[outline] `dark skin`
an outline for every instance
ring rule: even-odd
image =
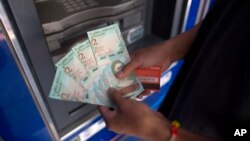
[[[138,135],[143,138],[153,140],[154,138],[158,140],[163,140],[169,136],[166,133],[165,136],[160,136],[164,133],[154,132],[155,131],[160,131],[164,132],[165,131],[170,127],[170,123],[167,121],[165,119],[160,113],[153,111],[145,104],[134,100],[128,99],[126,99],[121,96],[125,94],[123,91],[118,91],[112,88],[110,88],[108,92],[113,102],[116,103],[117,107],[115,110],[110,110],[109,108],[101,106],[99,108],[100,113],[103,115],[104,120],[106,124],[109,129],[118,133],[131,135],[138,136]],[[159,124],[164,124],[164,126],[156,126]],[[151,129],[158,129],[153,131]],[[160,134],[155,138],[157,134]],[[135,109],[134,107],[136,107],[136,111]]]
[[[112,100],[117,106],[117,108],[113,110],[103,106],[99,106],[99,110],[102,115],[107,126],[111,130],[120,133],[130,135],[137,136],[143,139],[153,141],[166,141],[170,140],[171,136],[171,122],[158,112],[152,110],[145,104],[141,102],[129,99],[124,98],[121,96],[136,89],[131,86],[118,91],[112,88],[108,92]],[[157,45],[139,50],[131,55],[131,62],[128,63],[117,76],[121,79],[125,78],[134,70],[139,67],[150,67],[155,65],[160,66],[162,71],[166,70],[173,62],[182,58],[186,55],[194,39],[199,28],[200,24],[197,24],[194,28],[188,31]],[[182,128],[178,129],[178,134],[175,139],[175,141],[213,141],[216,139],[211,139],[188,131]],[[143,92],[142,95],[146,95]]]

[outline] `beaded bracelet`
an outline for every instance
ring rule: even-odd
[[[171,137],[169,141],[174,141],[176,137],[178,134],[178,130],[180,126],[180,123],[178,121],[174,120],[175,121],[172,121],[171,133]]]

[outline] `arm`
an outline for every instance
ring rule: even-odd
[[[220,141],[217,139],[211,138],[202,136],[188,131],[183,129],[180,129],[179,132],[178,136],[176,137],[174,141]]]
[[[133,86],[129,88],[131,90],[125,89],[118,91],[114,89],[109,89],[108,93],[110,96],[113,102],[117,105],[117,109],[111,110],[107,107],[99,106],[98,108],[103,117],[107,127],[111,130],[118,133],[135,136],[139,137],[146,140],[153,141],[169,141],[171,137],[171,126],[170,121],[161,114],[152,110],[145,104],[134,100],[124,98],[121,96],[129,92],[133,91],[137,88]],[[179,129],[178,134],[174,141],[214,141],[214,139],[209,139],[205,137],[195,134],[183,129]]]
[[[195,38],[201,24],[202,23],[197,23],[193,28],[188,31],[182,33],[164,42],[163,47],[161,48],[167,52],[166,54],[170,56],[169,59],[171,59],[173,62],[184,57],[186,57],[185,56],[189,50]]]
[[[169,67],[173,62],[184,57],[188,51],[193,42],[194,39],[200,26],[200,23],[188,31],[180,34],[175,37],[174,37],[159,44],[149,47],[140,50],[132,54],[131,55],[131,62],[126,65],[123,69],[118,75],[118,77],[122,79],[123,78],[127,77],[132,71],[139,67],[147,67],[156,66],[154,65],[160,66],[162,71],[163,71]]]

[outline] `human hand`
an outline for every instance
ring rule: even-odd
[[[133,71],[137,68],[141,67],[144,68],[155,66],[157,66],[161,67],[161,70],[162,72],[168,68],[174,60],[171,59],[171,56],[167,48],[167,46],[171,46],[169,43],[165,42],[158,44],[153,46],[141,49],[135,52],[130,54],[131,60],[129,63],[124,66],[120,73],[118,73],[117,77],[121,79],[125,78]]]
[[[171,59],[171,53],[169,49],[167,49],[173,46],[173,44],[167,41],[161,43],[150,47],[144,48],[131,54],[130,53],[131,60],[129,63],[124,66],[123,67],[121,71],[116,75],[118,77],[116,78],[122,79],[126,78],[131,72],[140,67],[143,68],[151,67],[154,66],[158,66],[161,68],[161,72],[165,71],[171,64],[174,60]],[[152,91],[145,90],[139,95],[136,97],[140,99],[144,97],[152,94]]]
[[[170,126],[171,126],[168,120],[164,118],[164,116],[157,112],[153,111],[145,104],[134,100],[122,98],[124,97],[121,96],[131,91],[135,90],[135,87],[131,87],[127,89],[123,89],[118,91],[112,88],[108,91],[112,100],[117,106],[117,108],[113,110],[111,110],[108,108],[103,106],[99,106],[98,108],[103,117],[107,127],[111,130],[116,132],[118,133],[136,136],[140,137],[147,140],[158,140],[156,141],[167,140],[170,136]]]
[[[121,79],[126,78],[132,71],[139,67],[144,67],[144,68],[153,66],[157,66],[161,67],[162,72],[168,68],[171,64],[172,63],[184,57],[188,52],[196,36],[196,34],[201,24],[202,23],[198,23],[198,24],[188,31],[180,34],[165,41],[159,44],[149,47],[140,50],[136,52],[131,54],[131,60],[128,64],[124,66],[123,70],[116,76]]]

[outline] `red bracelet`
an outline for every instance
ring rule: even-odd
[[[178,134],[178,130],[180,126],[180,123],[178,121],[174,120],[173,122],[172,120],[171,134],[171,136],[170,141],[174,141],[176,137]]]

